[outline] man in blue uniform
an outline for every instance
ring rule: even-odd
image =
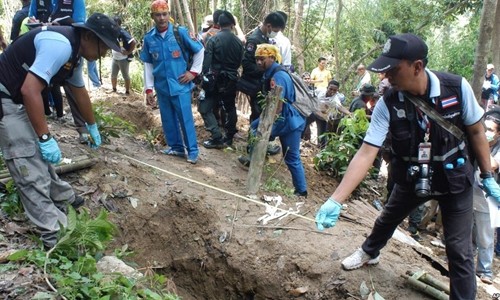
[[[181,157],[185,157],[187,152],[187,161],[193,164],[197,162],[199,152],[191,105],[191,91],[194,86],[192,80],[202,71],[203,57],[203,47],[200,42],[193,40],[185,27],[174,28],[174,25],[169,22],[170,14],[167,2],[163,0],[154,0],[151,5],[151,16],[155,23],[155,27],[148,32],[144,38],[143,47],[140,57],[144,64],[146,98],[148,105],[154,105],[153,86],[157,94],[163,129],[168,147],[162,153]],[[189,53],[183,53],[184,50],[193,54],[192,65],[188,71],[188,61]],[[178,30],[180,41],[183,45],[179,44],[175,36],[174,30]]]
[[[418,37],[412,34],[401,34],[389,37],[380,57],[367,68],[374,72],[385,72],[392,87],[376,105],[364,142],[351,162],[341,182],[333,194],[321,207],[316,216],[317,227],[321,230],[335,225],[340,213],[341,205],[365,177],[389,131],[392,136],[392,151],[394,155],[391,162],[391,168],[395,184],[387,204],[375,223],[373,230],[359,249],[342,261],[343,269],[350,270],[379,263],[380,251],[391,237],[396,228],[412,210],[430,199],[438,200],[441,209],[449,268],[450,286],[450,299],[475,299],[476,283],[471,238],[473,209],[472,200],[473,168],[465,138],[473,152],[481,173],[482,182],[486,193],[500,201],[500,189],[492,176],[489,149],[482,120],[483,113],[468,82],[460,76],[426,69],[428,49],[426,44]],[[440,125],[436,120],[440,119],[448,123]],[[452,123],[455,127],[454,133],[449,132]]]
[[[263,71],[264,88],[263,92],[267,93],[275,86],[282,86],[282,91],[281,98],[284,101],[279,101],[276,114],[279,116],[273,124],[270,138],[273,139],[279,137],[283,151],[284,160],[292,176],[292,181],[295,189],[294,194],[300,196],[307,197],[307,187],[304,169],[300,157],[300,145],[301,135],[306,123],[305,117],[300,114],[292,104],[295,100],[295,89],[291,77],[279,64],[281,57],[279,48],[274,45],[266,44],[259,44],[256,49],[255,54],[256,63],[259,69]],[[260,119],[258,117],[251,125],[251,131],[255,132],[258,127]],[[249,165],[249,159],[245,157],[240,157],[239,162],[245,165]]]
[[[49,131],[44,114],[43,103],[41,94],[47,85],[54,82],[67,84],[73,93],[83,117],[92,140],[89,144],[93,148],[99,147],[101,140],[94,117],[90,100],[83,81],[81,67],[78,63],[81,57],[94,60],[105,55],[108,49],[120,49],[116,40],[119,34],[119,27],[108,17],[102,14],[96,13],[89,18],[86,23],[69,26],[45,26],[34,29],[15,40],[0,57],[0,93],[1,97],[0,116],[0,146],[5,162],[16,185],[26,213],[32,222],[40,228],[42,241],[47,248],[56,244],[60,224],[66,226],[67,220],[64,212],[68,203],[76,207],[83,204],[83,199],[77,199],[71,186],[57,176],[52,165],[59,162],[62,156],[57,142]]]

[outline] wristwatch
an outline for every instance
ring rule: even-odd
[[[51,138],[51,134],[49,133],[45,133],[39,136],[39,141],[42,143],[46,142]]]
[[[493,172],[489,171],[485,172],[481,172],[480,174],[480,178],[483,179],[489,178],[493,178]]]

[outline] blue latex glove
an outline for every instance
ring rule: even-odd
[[[490,196],[494,198],[498,202],[500,202],[500,188],[494,178],[486,178],[481,181],[483,188],[484,192],[485,190],[486,196]]]
[[[330,197],[320,208],[316,215],[316,223],[318,230],[324,230],[324,228],[329,228],[335,226],[340,214],[342,208],[341,204],[336,201]]]
[[[90,143],[89,141],[89,146],[93,149],[97,149],[101,144],[101,137],[96,123],[92,124],[93,125],[86,124],[86,127],[89,132],[91,139]]]
[[[50,139],[45,142],[38,142],[41,153],[44,160],[54,164],[58,163],[61,159],[61,152],[59,147],[56,141],[52,136]]]

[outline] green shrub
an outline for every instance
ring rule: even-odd
[[[352,116],[347,116],[342,119],[339,126],[340,130],[340,133],[327,133],[323,135],[328,141],[324,149],[314,157],[313,161],[317,169],[319,170],[331,172],[332,176],[339,179],[343,176],[350,162],[361,145],[363,139],[369,125],[369,122],[363,109],[357,109]]]
[[[109,143],[111,137],[119,138],[123,133],[131,134],[135,132],[135,126],[129,122],[117,116],[112,112],[109,111],[109,107],[111,104],[107,102],[97,102],[93,104],[94,115],[99,128],[99,131],[104,142]]]

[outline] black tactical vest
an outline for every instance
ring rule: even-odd
[[[51,82],[63,85],[65,80],[72,76],[73,70],[76,66],[80,58],[78,54],[80,43],[80,35],[78,30],[69,26],[44,26],[32,30],[15,40],[5,51],[0,57],[0,83],[4,85],[10,93],[12,100],[16,103],[23,104],[23,99],[20,90],[24,82],[29,69],[32,65],[35,59],[36,51],[34,44],[35,36],[43,30],[48,30],[58,32],[67,38],[71,44],[72,48],[72,53],[70,58],[66,64],[52,77]]]
[[[53,8],[54,10],[51,16],[51,20],[55,20],[57,18],[66,17],[64,16],[69,16],[71,20],[63,24],[69,24],[73,22],[72,20],[73,14],[73,0],[58,0],[57,2],[57,6]]]
[[[384,99],[390,114],[390,126],[389,130],[391,134],[393,157],[391,164],[393,178],[397,184],[409,186],[414,185],[414,180],[408,175],[408,169],[413,165],[418,165],[418,144],[424,141],[425,131],[419,123],[422,118],[417,111],[416,107],[407,99],[400,101],[402,95],[391,88],[385,95]],[[431,152],[432,160],[430,165],[433,171],[431,188],[433,192],[446,193],[459,193],[472,186],[474,180],[473,173],[473,167],[469,158],[466,142],[458,139],[428,117],[430,124],[430,141],[432,145]],[[465,132],[465,127],[462,121],[462,98],[461,87],[462,77],[439,72],[432,72],[440,79],[441,96],[428,100],[432,107],[448,121]],[[457,166],[457,158],[465,158],[465,165]],[[453,169],[445,169],[446,164],[453,164]]]
[[[37,3],[36,14],[36,18],[42,23],[47,23],[51,14],[52,10],[52,7],[51,0],[35,0]]]

